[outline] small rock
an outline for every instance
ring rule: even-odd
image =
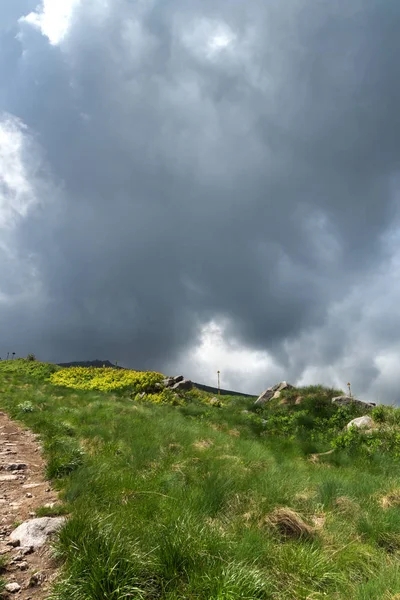
[[[24,561],[23,561],[18,564],[18,568],[22,571],[24,571],[28,570],[29,566],[28,562]]]
[[[51,488],[46,488],[45,491],[47,493],[51,492]]]
[[[10,583],[5,586],[5,590],[10,593],[15,593],[20,591],[21,590],[21,586],[17,583],[15,582],[11,582],[13,583]]]
[[[39,572],[32,574],[29,581],[28,587],[33,587],[41,585],[41,583],[45,580],[45,576],[42,572]]]
[[[13,559],[12,563],[17,563],[23,560],[23,556],[24,556],[22,552],[19,552]]]
[[[35,517],[36,515],[36,513],[34,512],[29,512],[29,516],[31,517]]]
[[[14,539],[12,540],[7,542],[7,545],[12,547],[16,547],[20,546],[20,540],[16,539]]]
[[[34,496],[30,493],[27,493],[26,496],[27,498],[31,498]]]
[[[10,537],[12,541],[19,541],[22,547],[41,547],[46,543],[47,537],[60,529],[66,520],[65,517],[43,517],[24,522],[11,533]]]
[[[10,471],[18,471],[26,469],[27,465],[23,463],[11,463],[5,467],[5,470]]]
[[[347,429],[351,429],[349,428],[354,427],[361,429],[369,429],[373,428],[375,424],[371,417],[367,416],[363,416],[354,419],[347,424]]]

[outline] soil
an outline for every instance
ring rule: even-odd
[[[9,535],[19,524],[36,517],[35,510],[40,507],[57,503],[57,495],[45,477],[45,462],[41,454],[41,447],[36,435],[11,421],[4,412],[0,412],[0,554],[6,556],[7,564],[1,576],[6,580],[6,584],[17,583],[21,589],[13,593],[4,592],[2,598],[12,598],[38,600],[48,597],[49,589],[57,574],[57,564],[53,558],[50,544],[35,550],[10,546]]]

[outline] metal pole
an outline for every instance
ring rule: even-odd
[[[217,371],[218,375],[218,395],[220,395],[220,372],[219,370]]]

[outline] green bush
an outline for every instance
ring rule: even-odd
[[[50,363],[43,363],[38,361],[34,361],[26,359],[14,359],[16,360],[0,361],[0,374],[12,374],[20,376],[24,376],[42,381],[48,379],[52,373],[54,373],[60,369],[58,366]]]

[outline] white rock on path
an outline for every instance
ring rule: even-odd
[[[48,536],[56,532],[61,528],[65,521],[65,517],[44,517],[42,518],[33,519],[23,523],[12,532],[10,536],[10,541],[19,541],[22,547],[32,547],[37,548],[42,546],[46,543]]]
[[[363,416],[354,419],[347,424],[347,429],[349,429],[354,426],[360,429],[370,429],[374,427],[374,422],[371,417],[367,416]]]
[[[11,582],[13,583],[10,583],[5,586],[5,590],[10,593],[15,593],[20,591],[21,590],[21,586],[17,583],[15,582]]]

